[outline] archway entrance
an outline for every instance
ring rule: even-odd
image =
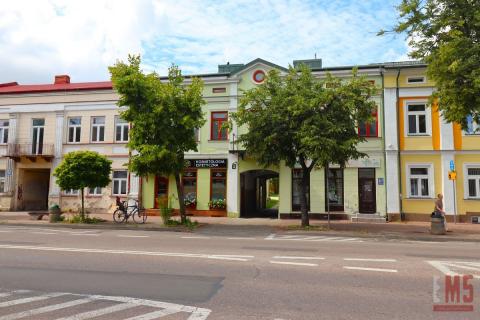
[[[250,170],[240,174],[241,193],[240,206],[240,216],[246,218],[257,217],[274,218],[278,218],[279,190],[279,175],[277,172],[269,170]]]

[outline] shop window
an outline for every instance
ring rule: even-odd
[[[102,142],[104,141],[105,133],[105,117],[92,117],[91,137],[91,141],[94,142]]]
[[[68,119],[68,143],[76,143],[80,142],[81,134],[81,117],[73,117]]]
[[[360,123],[358,127],[358,132],[359,136],[366,137],[378,137],[378,115],[376,107],[375,109],[372,113],[372,119],[369,121]]]
[[[5,170],[0,170],[0,193],[6,192],[5,185]]]
[[[301,201],[300,203],[301,195],[302,177],[303,173],[302,169],[293,169],[292,172],[292,211],[300,211],[301,209]],[[310,208],[310,181],[307,181],[307,209],[309,212]]]
[[[89,188],[88,190],[88,194],[94,196],[102,195],[102,188],[100,187],[97,187],[93,188]]]
[[[9,120],[0,120],[0,143],[4,144],[8,143],[9,125]]]
[[[210,198],[212,201],[219,200],[225,200],[226,198],[226,171],[224,170],[213,170],[212,168],[211,173],[211,194]]]
[[[182,176],[182,180],[184,189],[184,199],[190,203],[195,202],[196,204],[197,194],[197,171],[195,170],[185,170]]]
[[[478,165],[474,167],[469,165],[466,169],[466,174],[467,172],[466,179],[465,179],[467,184],[466,189],[468,190],[468,194],[467,198],[472,199],[480,199],[480,165]]]
[[[212,112],[211,115],[211,140],[226,140],[228,139],[227,132],[227,128],[223,126],[225,126],[228,120],[228,113],[226,112]]]
[[[473,116],[469,115],[468,117],[467,115],[467,127],[465,131],[465,134],[470,135],[480,135],[480,124],[476,121],[474,120]]]
[[[408,135],[425,135],[429,134],[428,131],[428,122],[430,118],[427,111],[427,106],[424,102],[420,104],[411,104],[407,105],[407,115]]]
[[[167,177],[161,177],[157,176],[156,178],[155,187],[155,208],[167,207],[168,205],[168,187],[169,181]]]
[[[327,195],[328,203],[330,211],[344,211],[344,174],[343,169],[337,168],[330,168],[328,172],[328,182]]]
[[[127,193],[128,176],[128,172],[125,170],[119,170],[117,171],[113,171],[113,180],[112,178],[113,184],[113,195],[126,195]]]
[[[432,186],[433,182],[432,169],[430,165],[409,165],[407,169],[407,186],[409,190],[409,197],[416,198],[431,198],[433,194]]]
[[[118,142],[127,142],[129,137],[129,123],[125,120],[118,116],[115,116],[115,141]]]

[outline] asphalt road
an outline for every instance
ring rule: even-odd
[[[139,231],[90,230],[0,226],[0,320],[13,319],[190,319],[272,319],[480,319],[480,244],[465,242],[445,242],[439,243],[398,240],[383,240],[325,236],[292,232],[276,232],[264,227],[217,226],[201,229],[194,233]],[[473,311],[433,312],[433,305],[445,305],[443,285],[444,275],[449,272],[473,275],[473,302],[466,300],[449,306],[465,305],[473,307]],[[434,291],[434,278],[441,288]],[[465,287],[459,293],[466,294]],[[434,302],[434,295],[440,298]]]

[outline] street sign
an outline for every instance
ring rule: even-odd
[[[448,176],[449,180],[456,180],[456,172],[454,171],[449,171]]]
[[[453,160],[450,160],[450,171],[455,171],[455,165]]]

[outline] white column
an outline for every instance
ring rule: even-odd
[[[227,212],[229,215],[239,217],[239,178],[238,155],[231,153],[228,155],[227,170]]]
[[[6,164],[5,191],[7,193],[14,194],[15,188],[15,162],[13,159],[7,158]],[[13,113],[9,115],[9,128],[8,145],[17,143],[17,114]]]
[[[448,172],[450,169],[450,161],[455,161],[454,141],[453,130],[453,125],[446,122],[443,116],[440,116],[440,138],[441,160],[442,168],[441,166],[442,185],[442,189],[441,191],[444,196],[444,209],[447,214],[453,215],[455,210],[454,201],[455,196],[454,187],[454,182],[448,179]],[[463,169],[459,168],[456,168],[457,171]]]
[[[231,112],[235,112],[237,111],[238,101],[237,94],[238,96],[238,86],[236,82],[230,84],[230,98],[228,111],[231,113]],[[236,150],[237,146],[232,145],[233,141],[238,139],[238,132],[236,123],[233,123],[233,127],[231,129],[229,133],[230,149],[231,150]],[[232,138],[235,137],[235,139]]]
[[[399,153],[397,119],[397,110],[396,89],[384,89],[384,113],[385,135],[385,141],[386,163],[385,162],[386,178],[387,206],[387,213],[400,213],[400,201],[398,157]]]
[[[54,157],[52,165],[50,180],[50,192],[49,197],[60,197],[60,187],[56,184],[56,180],[54,176],[53,177],[53,172],[60,163],[62,159],[63,144],[64,130],[64,112],[59,110],[56,114],[55,140],[54,145]]]
[[[139,187],[139,178],[136,174],[132,173],[130,173],[130,177],[129,196],[127,197],[134,199],[138,199]]]

